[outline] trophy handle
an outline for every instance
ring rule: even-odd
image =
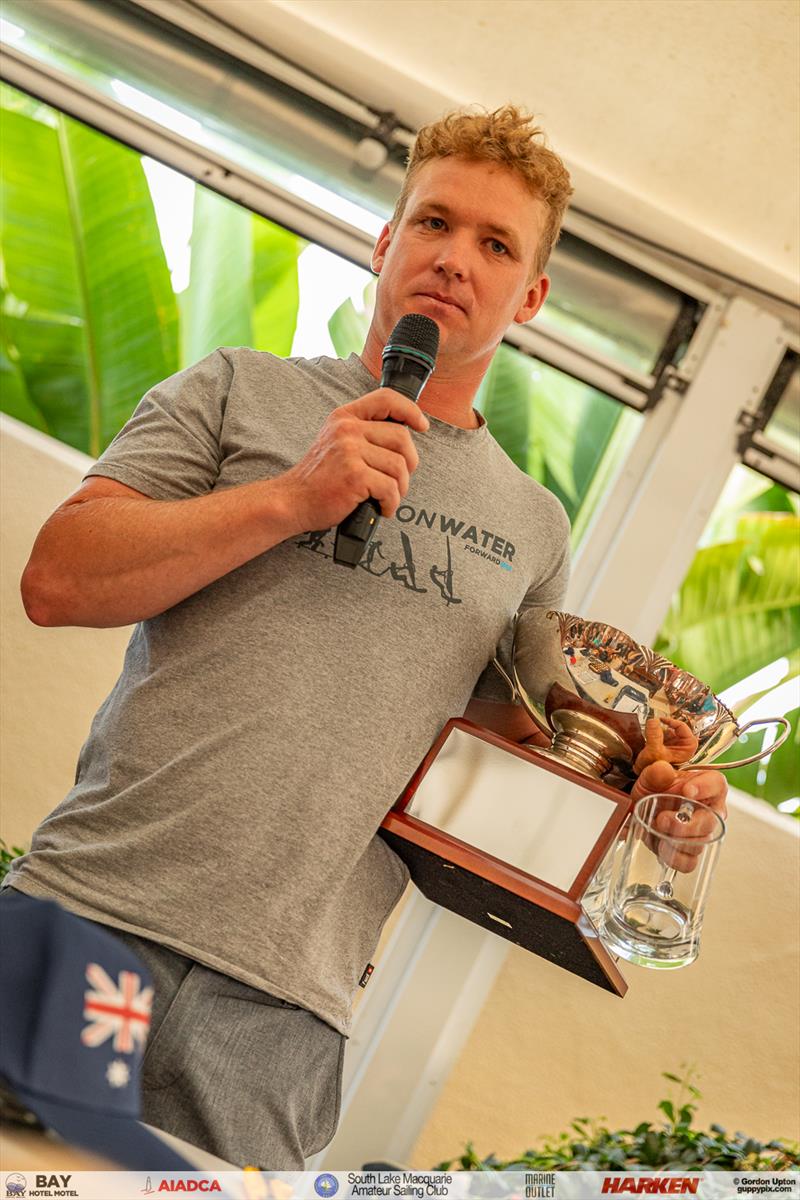
[[[791,731],[790,722],[784,717],[772,717],[774,718],[755,719],[748,722],[739,729],[739,736],[752,727],[774,724],[782,725],[785,731],[767,748],[756,754],[735,762],[727,762],[720,764],[711,763],[699,765],[682,764],[677,770],[729,770],[755,762],[777,750],[786,740]]]

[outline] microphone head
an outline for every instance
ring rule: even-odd
[[[411,313],[403,316],[397,323],[383,351],[383,358],[400,350],[417,354],[429,361],[429,366],[433,369],[438,351],[440,334],[437,323],[425,314]]]

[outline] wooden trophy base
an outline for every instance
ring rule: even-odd
[[[628,815],[631,797],[460,717],[449,721],[381,826],[380,835],[407,865],[413,882],[429,900],[621,997],[628,986],[580,904],[584,891]]]

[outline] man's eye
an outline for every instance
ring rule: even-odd
[[[508,253],[508,248],[503,243],[496,239],[492,239],[490,243],[494,252],[499,256]],[[499,246],[499,252],[497,249]]]
[[[431,216],[433,217],[423,218],[423,224],[428,224],[432,228],[438,228],[444,225],[444,221],[442,217]],[[438,226],[434,226],[434,222],[438,222],[440,224]]]

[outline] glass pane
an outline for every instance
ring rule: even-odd
[[[731,707],[740,724],[763,717],[787,717],[793,730],[784,745],[762,761],[729,772],[730,785],[765,799],[783,811],[800,813],[800,758],[797,754],[800,695],[800,501],[797,496],[743,465],[734,467],[707,526],[694,559],[656,640],[655,649],[705,682]],[[774,726],[754,729],[719,760],[736,761],[770,747],[780,731]]]
[[[786,453],[793,463],[800,461],[800,367],[795,367],[784,392],[764,430],[764,436],[778,448]]]
[[[544,331],[549,326],[578,340],[589,350],[594,349],[642,373],[651,373],[657,364],[664,345],[681,311],[683,296],[673,288],[565,231],[562,235],[548,269],[552,279],[552,290],[535,324]]]
[[[499,349],[479,389],[475,405],[486,418],[491,432],[515,464],[556,494],[563,503],[571,522],[573,551],[580,545],[591,521],[636,440],[644,417],[611,397],[546,364],[540,362],[503,343]]]
[[[200,42],[139,7],[127,14],[115,6],[104,9],[76,0],[62,7],[30,5],[26,0],[6,0],[4,37],[26,54],[91,84],[101,94],[251,171],[371,234],[380,231],[384,213],[390,212],[401,183],[405,151],[398,147],[395,161],[376,173],[360,171],[355,162],[355,149],[367,130],[306,96]]]

